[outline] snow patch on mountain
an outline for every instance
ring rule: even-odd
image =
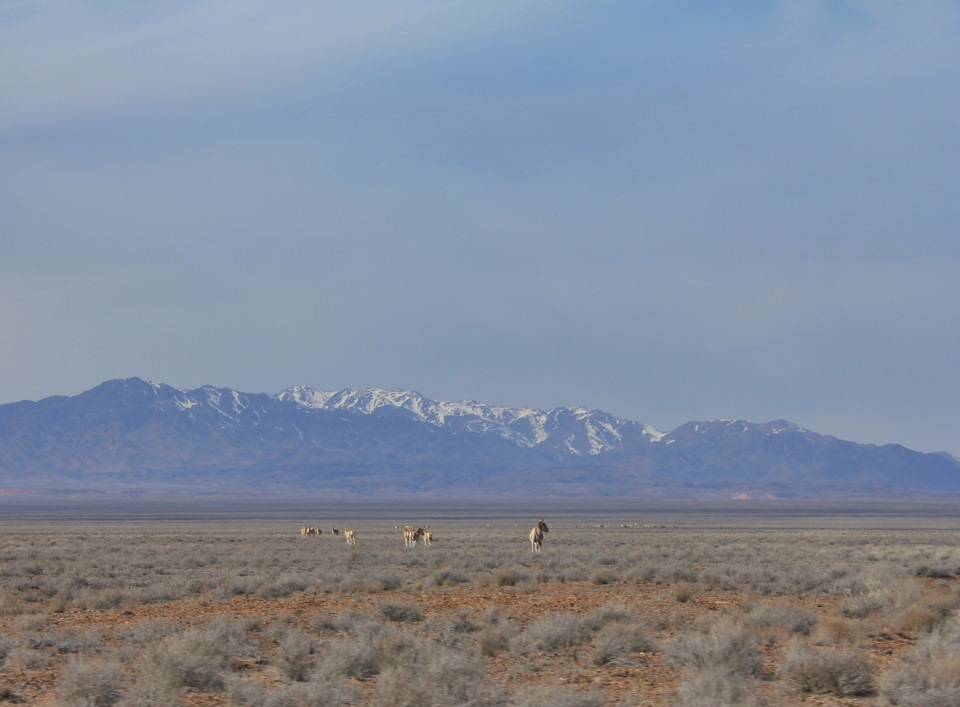
[[[194,399],[184,395],[175,398],[174,403],[178,409],[185,411],[199,406],[201,404]]]
[[[815,434],[809,430],[796,424],[780,419],[764,423],[747,421],[742,419],[721,419],[712,421],[689,422],[664,435],[664,443],[668,444],[679,439],[700,439],[706,442],[717,439],[728,439],[751,435],[773,436],[788,434],[794,434],[808,437]]]
[[[436,401],[410,390],[370,388],[326,391],[306,386],[293,386],[273,395],[263,396],[307,412],[318,411],[368,415],[402,412],[418,421],[453,432],[497,436],[523,448],[541,448],[547,453],[590,457],[618,448],[626,439],[659,442],[666,434],[644,424],[619,418],[604,412],[583,407],[560,407],[546,410],[529,407],[516,408],[492,405],[474,401]],[[270,414],[262,403],[251,403],[256,397],[229,389],[206,386],[190,391],[179,390],[160,384],[143,384],[144,390],[161,396],[161,404],[188,415],[194,420],[207,419],[207,423],[219,427],[239,428],[245,424],[278,424],[267,420]],[[205,409],[215,414],[213,418],[204,417]]]
[[[346,389],[338,391],[320,391],[309,387],[297,386],[282,391],[277,397],[280,401],[289,401],[308,409],[346,411],[363,414],[373,414],[386,409],[404,410],[420,421],[436,426],[462,430],[479,434],[495,434],[522,447],[531,448],[546,444],[556,432],[575,426],[577,433],[565,435],[561,446],[573,455],[597,455],[615,448],[622,442],[624,427],[639,426],[641,434],[651,441],[658,441],[664,434],[647,425],[619,419],[601,411],[591,410],[582,407],[545,410],[488,405],[474,401],[434,401],[414,391],[377,389]]]

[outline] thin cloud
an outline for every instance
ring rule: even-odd
[[[59,124],[74,118],[97,118],[108,114],[177,108],[195,110],[199,104],[270,98],[280,85],[291,91],[303,80],[350,81],[350,74],[365,67],[400,60],[476,38],[530,18],[531,11],[506,2],[474,3],[462,1],[421,3],[402,7],[389,2],[324,4],[297,3],[266,9],[259,3],[206,3],[170,5],[160,9],[153,5],[115,5],[108,7],[57,3],[25,6],[0,18],[0,56],[6,69],[0,69],[0,91],[9,99],[0,119],[0,131],[7,132],[29,126]]]

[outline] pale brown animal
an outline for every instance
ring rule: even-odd
[[[532,552],[539,552],[542,550],[542,546],[544,534],[548,532],[549,528],[542,518],[535,527],[530,531],[529,536],[532,548]]]

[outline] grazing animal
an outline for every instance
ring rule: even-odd
[[[540,552],[542,549],[543,535],[549,531],[548,526],[542,518],[535,527],[530,531],[529,536],[532,548],[532,552]]]
[[[403,531],[404,543],[406,547],[411,547],[417,544],[417,532],[411,526],[407,525],[402,528]]]
[[[417,528],[414,532],[414,544],[417,545],[421,542],[426,544],[425,537],[428,531],[427,532],[426,528],[421,526]]]
[[[355,535],[353,531],[349,529],[344,529],[343,531],[346,541],[348,545],[356,545],[356,540]]]
[[[339,536],[340,531],[338,528],[334,527],[332,527],[332,532],[334,536]]]
[[[417,531],[420,533],[420,538],[425,546],[431,545],[433,538],[432,533],[422,528]]]
[[[305,525],[301,527],[300,533],[301,537],[306,537],[308,534],[309,530],[309,526]]]

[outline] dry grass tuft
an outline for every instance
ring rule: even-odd
[[[686,603],[692,599],[696,592],[696,585],[690,582],[682,581],[673,585],[672,592],[674,598],[677,602]]]
[[[868,628],[863,622],[859,620],[833,616],[820,617],[811,639],[815,645],[850,645],[858,643],[867,633]]]

